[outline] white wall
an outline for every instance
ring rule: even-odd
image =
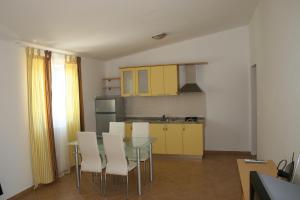
[[[82,58],[82,79],[83,95],[84,109],[85,127],[86,131],[96,131],[95,111],[94,102],[94,98],[99,95],[103,95],[103,83],[102,79],[105,75],[104,74],[104,63],[98,60],[91,59],[87,58]]]
[[[24,48],[17,47],[14,45],[0,41],[0,67],[1,71],[0,76],[0,88],[1,93],[0,108],[0,129],[1,127],[0,136],[0,181],[5,194],[0,199],[6,199],[25,189],[32,186],[32,180],[31,161],[28,131],[27,93],[26,57]]]
[[[300,1],[296,0],[288,0],[284,1],[278,0],[262,0],[256,10],[250,25],[251,53],[251,64],[257,64],[257,76],[258,80],[257,84],[258,94],[258,133],[257,137],[258,147],[257,152],[260,159],[271,159],[278,161],[281,159],[290,159],[292,152],[296,153],[300,151],[300,108],[299,104],[300,100],[300,80],[299,76],[300,72],[300,28],[299,24],[300,14]]]
[[[206,36],[193,39],[138,53],[106,62],[106,76],[119,76],[118,67],[123,66],[133,66],[159,64],[193,62],[207,60],[210,64],[200,67],[200,74],[197,81],[205,92],[206,104],[206,150],[217,150],[250,151],[250,69],[249,46],[249,37],[248,26],[238,28]],[[157,104],[151,108],[159,110],[163,108],[163,104]],[[148,113],[139,113],[145,115]]]

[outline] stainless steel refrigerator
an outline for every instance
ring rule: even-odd
[[[105,132],[109,132],[109,122],[120,121],[124,121],[125,115],[124,99],[121,97],[96,97],[95,100],[96,126],[97,134],[98,137],[102,137],[102,133]]]

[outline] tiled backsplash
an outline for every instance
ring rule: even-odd
[[[126,102],[126,115],[129,117],[159,117],[165,114],[171,117],[178,117],[193,116],[204,117],[206,113],[206,101],[204,93],[190,93],[188,94],[184,94],[176,96],[169,96],[147,97],[129,97],[125,98]]]

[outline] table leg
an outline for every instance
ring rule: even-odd
[[[150,144],[149,150],[149,154],[150,168],[150,182],[154,181],[153,180],[153,167],[152,152],[152,144]]]
[[[140,158],[140,148],[136,148],[137,160],[137,168],[138,174],[137,178],[138,184],[137,183],[138,187],[138,193],[141,197],[141,175]]]
[[[79,163],[79,156],[78,145],[76,145],[74,146],[75,152],[74,151],[75,155],[75,161],[76,177],[76,186],[79,191],[80,187],[80,178]]]

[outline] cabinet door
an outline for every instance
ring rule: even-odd
[[[135,70],[132,68],[125,68],[120,70],[121,72],[121,96],[131,96],[135,95]]]
[[[164,95],[164,67],[162,66],[153,66],[155,67],[151,67],[151,95],[154,96],[160,96]]]
[[[127,138],[130,137],[132,137],[132,123],[126,123],[125,126],[125,134]]]
[[[136,68],[136,95],[143,96],[150,96],[151,92],[150,87],[150,67],[140,67]]]
[[[150,124],[150,136],[156,138],[156,141],[154,142],[152,148],[153,146],[152,152],[155,154],[164,154],[166,153],[165,144],[165,133],[164,128],[165,130],[165,125],[163,124]]]
[[[183,153],[186,155],[198,155],[202,156],[203,154],[203,125],[201,124],[184,124],[183,132]]]
[[[165,95],[177,95],[178,91],[178,66],[176,65],[166,65],[168,66],[164,66],[164,81]]]
[[[182,131],[182,124],[167,124],[166,127],[165,132],[166,130],[166,153],[169,154],[176,154],[180,155],[183,154],[183,150]]]

